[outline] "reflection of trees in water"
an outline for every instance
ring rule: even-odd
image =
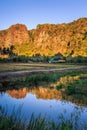
[[[81,75],[76,75],[78,76],[65,76],[60,78],[56,83],[52,83],[51,86],[54,87],[55,87],[61,84],[65,86],[70,83],[72,83],[76,80],[79,80],[80,76]]]

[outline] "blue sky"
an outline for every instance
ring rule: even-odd
[[[29,30],[30,29],[37,28],[35,27],[39,24],[50,23],[54,24],[63,23],[71,22],[81,17],[87,17],[87,0],[0,0],[0,30],[6,29],[10,26],[17,23],[25,24]]]

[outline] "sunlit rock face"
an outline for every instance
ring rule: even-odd
[[[37,54],[39,54],[43,56],[52,56],[58,53],[60,53],[65,56],[70,56],[68,55],[76,56],[80,55],[81,56],[87,56],[87,18],[81,18],[77,20],[70,23],[64,24],[66,23],[60,24],[47,24],[37,25],[36,29],[30,30],[27,29],[25,25],[21,24],[17,24],[13,25],[6,30],[4,30],[0,31],[0,48],[7,47],[14,45],[15,50],[14,51],[17,55],[21,55],[30,56]]]
[[[1,45],[5,47],[9,47],[11,45],[19,44],[17,45],[24,43],[29,42],[29,37],[28,33],[27,28],[25,25],[21,24],[17,24],[13,25],[6,30],[5,30],[1,32],[2,36],[0,38],[0,45]]]
[[[10,43],[16,44],[20,44],[25,43],[29,41],[29,37],[27,29],[25,25],[19,24],[18,24],[11,26],[8,30],[8,36],[7,34],[8,42],[8,44],[10,39]]]

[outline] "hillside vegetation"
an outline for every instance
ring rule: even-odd
[[[69,56],[71,55],[75,57],[76,56],[80,56],[87,57],[87,18],[81,18],[77,20],[70,23],[56,24],[47,24],[37,25],[36,29],[31,30],[27,30],[27,28],[26,26],[21,24],[17,24],[13,25],[6,30],[1,30],[0,33],[0,55],[4,57],[8,57],[13,55],[24,56],[31,56],[39,54],[39,55],[44,56],[53,56],[56,54],[60,53],[64,56]]]

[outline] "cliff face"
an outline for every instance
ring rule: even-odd
[[[38,54],[36,53],[43,55],[49,56],[56,55],[54,54],[60,53],[65,56],[67,56],[71,54],[74,56],[78,56],[79,55],[83,56],[87,56],[87,18],[81,18],[73,22],[66,24],[45,24],[41,25],[39,24],[36,29],[32,30],[27,30],[26,26],[25,25],[17,24],[12,26],[8,29],[3,31],[0,31],[0,47],[9,47],[10,45],[14,45],[14,53],[15,53],[19,55],[23,55],[28,56]]]
[[[72,52],[74,56],[75,55],[78,55],[87,56],[87,20],[85,17],[84,19],[82,18],[83,19],[78,19],[78,20],[68,24],[62,24],[54,25],[50,24],[38,25],[36,29],[34,35],[33,33],[34,41],[34,42],[36,46],[36,48],[40,48],[36,50],[38,50],[38,53],[41,53],[43,56],[45,52],[46,55],[53,55],[57,53],[60,53],[66,56],[71,54]]]
[[[6,30],[2,31],[0,31],[0,46],[7,47],[9,47],[11,45],[17,45],[15,44],[19,45],[23,43],[29,42],[29,38],[27,29],[25,25],[19,24],[15,24],[17,25],[12,25],[11,27]]]

